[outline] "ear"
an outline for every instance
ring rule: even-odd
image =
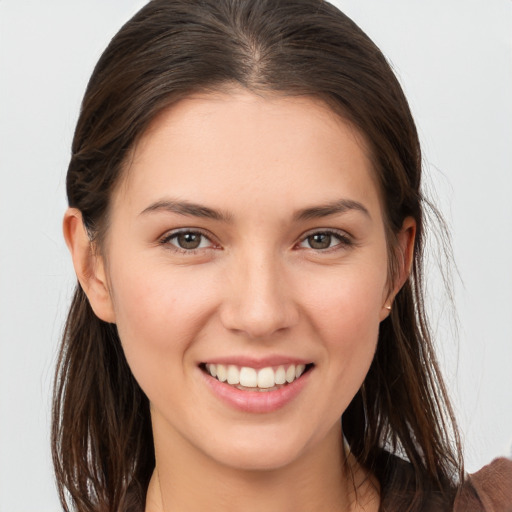
[[[392,308],[392,304],[396,296],[409,277],[412,267],[414,259],[414,252],[416,232],[416,221],[411,217],[407,217],[404,221],[401,229],[397,235],[397,242],[396,252],[397,250],[398,272],[393,283],[393,287],[390,292],[385,301],[382,312],[382,320],[388,316]]]
[[[397,276],[393,293],[393,299],[405,283],[409,276],[411,271],[414,259],[414,252],[416,232],[416,223],[415,219],[411,217],[407,217],[404,221],[401,229],[397,236],[398,245],[397,249],[399,252],[398,256],[399,266],[399,272]]]
[[[63,231],[65,240],[72,257],[75,272],[82,288],[87,296],[94,313],[103,321],[115,324],[115,317],[114,310],[106,274],[104,261],[89,237],[84,226],[81,212],[75,208],[69,208],[64,215],[63,224]]]

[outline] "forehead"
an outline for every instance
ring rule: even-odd
[[[299,207],[305,202],[323,202],[337,199],[344,193],[379,202],[377,189],[368,148],[364,138],[354,126],[334,112],[322,101],[314,98],[271,95],[261,96],[242,90],[212,93],[191,96],[169,107],[156,118],[135,146],[121,186],[117,189],[117,202],[123,198],[142,207],[142,203],[157,199],[158,195],[168,195],[198,201],[222,203],[245,208],[250,204],[270,198],[289,208]]]

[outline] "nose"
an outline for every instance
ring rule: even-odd
[[[230,268],[227,278],[226,296],[221,312],[221,321],[226,329],[243,334],[251,339],[264,339],[280,331],[285,331],[297,324],[299,317],[299,311],[293,296],[293,286],[277,256],[272,254],[262,255],[251,254],[239,259],[237,263]]]

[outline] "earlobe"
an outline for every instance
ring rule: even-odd
[[[81,286],[87,296],[93,310],[100,319],[110,323],[115,323],[115,316],[103,258],[97,252],[85,229],[80,211],[75,208],[69,208],[64,215],[63,224],[63,232],[66,243],[71,254],[75,271]]]

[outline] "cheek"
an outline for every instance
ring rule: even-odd
[[[364,380],[373,359],[377,343],[386,279],[385,265],[381,269],[370,266],[366,268],[358,267],[358,272],[344,269],[327,281],[319,282],[317,287],[310,286],[308,290],[308,304],[306,308],[315,334],[322,342],[324,353],[324,363],[328,373],[331,385],[330,399],[340,404],[342,411],[346,408]]]
[[[333,341],[354,338],[363,342],[369,329],[374,334],[378,328],[385,294],[386,278],[385,266],[381,269],[371,266],[348,269],[343,268],[315,283],[309,282],[302,292],[306,298],[306,308],[316,329],[323,333],[326,338]]]
[[[111,275],[112,289],[117,328],[126,357],[134,375],[144,389],[144,383],[152,381],[157,374],[166,375],[167,380],[182,374],[180,365],[187,354],[188,348],[201,330],[215,306],[211,291],[201,286],[192,286],[186,271],[171,273],[168,267],[153,267],[141,266],[143,270],[126,272],[120,266]]]

